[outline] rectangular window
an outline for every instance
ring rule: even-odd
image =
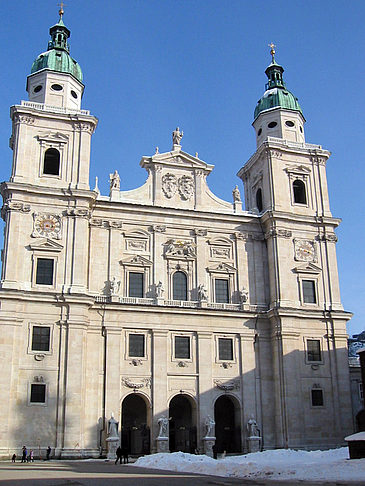
[[[323,390],[319,389],[312,389],[311,392],[311,396],[312,406],[315,407],[323,406],[324,403],[323,398]]]
[[[142,334],[130,334],[129,337],[129,357],[144,357],[145,355],[145,336]]]
[[[130,272],[129,275],[129,291],[128,295],[131,297],[137,297],[142,298],[144,295],[144,275],[145,274],[141,273]]]
[[[53,285],[54,259],[44,258],[37,258],[36,279],[36,284],[41,285]]]
[[[188,337],[176,336],[175,339],[175,358],[186,359],[190,359],[190,338]]]
[[[229,338],[219,338],[218,340],[219,354],[219,360],[233,360],[233,340]]]
[[[228,303],[229,301],[229,285],[228,280],[224,279],[215,279],[215,302],[220,303]]]
[[[322,360],[321,355],[320,340],[308,339],[307,342],[307,360],[311,362],[316,361],[320,361]]]
[[[33,403],[45,403],[46,397],[46,385],[44,384],[31,384],[31,389],[30,402]]]
[[[33,326],[32,333],[32,348],[31,346],[32,351],[49,351],[50,347],[50,327],[40,326]]]
[[[306,303],[316,303],[316,301],[315,282],[312,280],[303,280],[302,282],[303,298],[303,302]]]

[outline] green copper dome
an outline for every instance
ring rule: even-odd
[[[69,54],[69,45],[67,40],[70,36],[70,32],[64,24],[61,15],[58,23],[50,28],[51,39],[48,44],[48,50],[38,56],[36,60],[33,63],[31,70],[31,74],[44,69],[48,69],[53,71],[71,74],[73,76],[79,81],[82,82],[83,77],[81,69],[79,65]]]
[[[262,112],[277,107],[285,108],[289,110],[298,111],[303,115],[301,108],[296,97],[288,90],[286,88],[282,75],[284,71],[283,67],[276,63],[273,55],[272,62],[265,71],[268,78],[268,82],[265,87],[266,91],[257,103],[254,113],[254,120]]]

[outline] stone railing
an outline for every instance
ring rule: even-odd
[[[21,102],[21,106],[47,112],[59,113],[64,114],[73,114],[90,115],[90,111],[86,110],[67,108],[48,105],[42,103],[26,101],[22,100]]]
[[[129,304],[148,305],[152,305],[156,302],[154,298],[149,298],[129,297],[119,297],[119,302],[122,304]]]
[[[267,137],[267,142],[271,142],[281,144],[279,145],[284,145],[288,147],[296,148],[315,149],[322,149],[321,145],[307,143],[305,142],[299,142],[289,141],[285,139],[274,137],[269,137],[271,136]]]

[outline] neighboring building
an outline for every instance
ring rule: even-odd
[[[216,437],[217,449],[233,452],[248,451],[248,436],[261,435],[261,447],[327,448],[339,445],[352,430],[346,323],[352,315],[344,311],[340,299],[334,231],[340,221],[330,213],[325,166],[330,153],[318,145],[305,143],[304,118],[296,97],[285,88],[282,67],[275,62],[273,49],[266,90],[255,109],[256,152],[238,173],[245,186],[245,211],[237,188],[233,190],[233,204],[219,199],[209,189],[205,180],[214,167],[182,150],[180,129],[174,130],[172,150],[141,158],[140,166],[149,172],[145,185],[132,191],[120,191],[118,172],[112,173],[109,197],[89,188],[90,141],[98,120],[80,106],[84,87],[80,66],[69,56],[68,31],[60,15],[60,21],[50,29],[51,39],[47,51],[37,57],[27,81],[28,100],[11,107],[13,164],[10,180],[0,185],[4,203],[2,214],[6,224],[0,299],[1,351],[0,453],[3,457],[24,444],[32,448],[52,446],[57,457],[96,456],[106,448],[107,420],[113,410],[124,443],[136,454],[157,451],[161,436],[169,450],[204,450],[204,436]],[[158,420],[169,417],[168,425]]]
[[[356,432],[365,430],[364,394],[359,351],[365,351],[365,330],[363,332],[348,339],[349,361],[352,407],[353,423],[353,427]]]

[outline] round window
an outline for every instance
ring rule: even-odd
[[[54,90],[56,91],[60,91],[64,88],[60,85],[58,84],[54,84],[50,87]]]
[[[40,92],[42,89],[42,85],[37,85],[34,89],[33,91],[36,93]]]
[[[262,128],[261,127],[258,131],[258,136],[260,136],[262,132]]]
[[[74,90],[71,90],[71,94],[73,98],[77,99],[78,95],[77,94]]]
[[[288,120],[285,122],[286,126],[290,127],[294,127],[295,126],[294,122],[290,121],[292,120]]]
[[[273,122],[275,121],[271,122],[268,124],[268,128],[273,128],[277,126],[277,122]]]

